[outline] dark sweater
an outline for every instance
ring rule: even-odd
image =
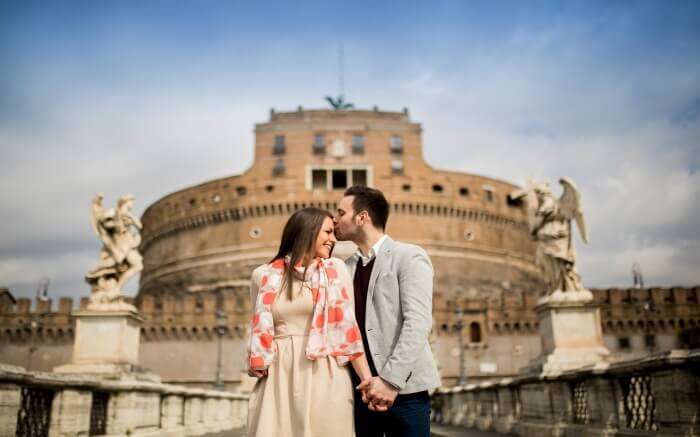
[[[364,347],[371,372],[373,376],[377,376],[378,374],[375,368],[369,348],[365,326],[365,322],[367,295],[370,278],[376,257],[365,266],[362,265],[362,260],[358,259],[353,281],[355,304],[355,310],[356,320],[361,333]]]

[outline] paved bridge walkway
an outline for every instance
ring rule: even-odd
[[[437,425],[431,425],[431,433],[433,437],[503,437],[508,435],[493,432],[487,432],[475,430],[470,430],[462,428]],[[245,437],[245,430],[237,430],[214,434],[208,434],[203,437]]]

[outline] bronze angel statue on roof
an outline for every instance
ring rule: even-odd
[[[576,255],[573,239],[574,235],[572,222],[576,222],[582,239],[585,243],[589,241],[582,211],[580,193],[574,182],[568,178],[563,178],[559,181],[563,188],[563,193],[558,199],[554,197],[548,183],[535,184],[530,182],[527,189],[511,194],[511,198],[528,197],[530,231],[533,239],[538,242],[536,257],[536,261],[542,272],[547,294],[551,294],[555,292],[575,292],[584,290],[580,277],[576,269]]]
[[[133,215],[132,210],[134,197],[130,195],[122,196],[117,203],[117,207],[105,210],[102,204],[103,194],[97,194],[93,200],[91,207],[91,222],[93,229],[102,242],[99,264],[96,268],[86,274],[86,280],[91,286],[93,293],[90,300],[91,307],[96,307],[108,304],[119,304],[122,299],[122,287],[130,278],[142,269],[142,257],[138,251],[138,247],[141,241],[140,232],[142,225],[139,219]]]

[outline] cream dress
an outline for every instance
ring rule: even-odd
[[[252,391],[249,402],[247,437],[351,437],[355,436],[353,413],[353,388],[350,376],[350,364],[340,367],[334,357],[326,357],[312,361],[306,357],[305,350],[312,321],[313,305],[311,290],[296,280],[293,284],[294,298],[290,301],[285,290],[280,291],[272,306],[277,351],[266,377],[258,379]],[[352,283],[342,260],[337,260],[338,274],[352,297]],[[261,279],[261,266],[254,271],[251,288],[251,299],[255,302]]]

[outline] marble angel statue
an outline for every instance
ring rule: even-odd
[[[563,178],[559,181],[563,188],[563,195],[556,199],[547,183],[529,183],[527,188],[511,194],[510,198],[514,199],[526,197],[529,209],[529,219],[531,236],[537,243],[536,261],[542,272],[547,294],[551,295],[555,292],[576,292],[585,290],[576,269],[576,254],[573,241],[574,235],[572,222],[576,221],[583,242],[588,243],[588,237],[583,215],[579,189],[570,178]]]
[[[91,304],[105,304],[121,300],[123,285],[143,268],[142,257],[138,251],[138,247],[141,241],[140,232],[142,225],[139,219],[133,215],[132,210],[134,197],[130,195],[123,196],[118,200],[116,208],[105,210],[102,204],[103,194],[97,194],[93,200],[91,208],[91,222],[93,229],[102,242],[99,265],[86,275],[86,280],[92,288]]]

